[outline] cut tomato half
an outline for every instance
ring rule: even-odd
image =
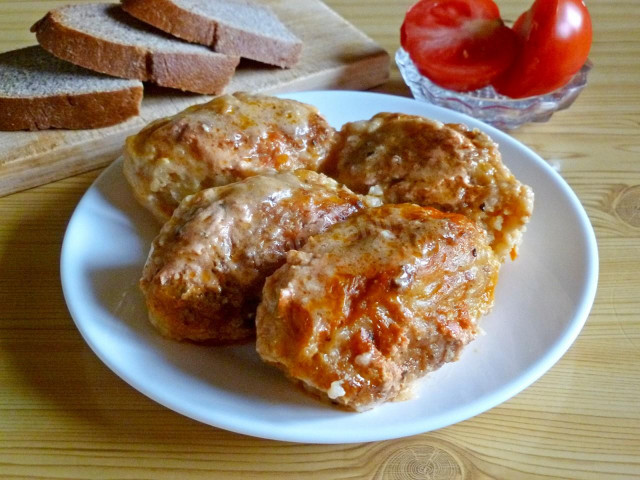
[[[502,22],[497,5],[491,0],[421,0],[408,10],[401,28],[401,43],[421,73],[442,87],[459,91],[468,91],[484,87],[501,74],[513,63],[517,48],[517,39],[515,33]]]

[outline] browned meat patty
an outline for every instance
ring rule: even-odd
[[[491,308],[500,263],[487,243],[486,233],[463,215],[443,213],[435,209],[402,203],[365,210],[311,238],[302,249],[288,252],[286,263],[267,279],[257,314],[257,351],[265,361],[274,363],[310,391],[350,409],[362,411],[394,398],[413,380],[457,358],[462,348],[477,335],[479,318]]]
[[[487,231],[490,244],[502,261],[510,254],[514,259],[523,233],[533,210],[533,192],[529,187],[520,183],[503,163],[497,146],[485,133],[456,124],[445,124],[416,116],[393,113],[380,113],[369,120],[346,124],[339,133],[335,148],[324,171],[356,192],[380,195],[386,204],[407,202],[434,207],[443,211],[463,214],[476,222]]]
[[[140,203],[162,221],[166,221],[183,198],[204,188],[225,185],[254,175],[300,169],[318,170],[328,154],[335,131],[318,112],[316,108],[296,101],[266,96],[238,93],[219,97],[207,103],[191,107],[174,116],[153,122],[136,135],[127,139],[124,157],[124,173]]]
[[[166,336],[174,339],[226,343],[249,339],[255,335],[254,319],[255,312],[266,277],[284,263],[287,250],[301,246],[309,236],[320,232],[364,208],[365,199],[321,174],[305,170],[251,177],[228,186],[206,189],[184,199],[153,242],[140,284],[145,296],[151,322]]]

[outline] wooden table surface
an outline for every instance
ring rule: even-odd
[[[59,279],[59,253],[65,228],[76,203],[100,171],[94,171],[0,199],[0,478],[68,478],[217,479],[221,478],[326,479],[386,478],[393,479],[640,479],[640,26],[640,3],[633,0],[588,0],[595,30],[591,57],[595,65],[587,88],[569,110],[557,114],[549,123],[528,125],[512,134],[554,165],[576,192],[595,227],[600,255],[600,278],[594,307],[580,336],[563,358],[537,382],[504,404],[474,418],[434,432],[391,441],[345,445],[318,445],[285,443],[242,436],[200,424],[156,404],[120,380],[89,349],[74,326],[64,302]],[[398,46],[398,28],[410,0],[331,0],[326,2],[392,53]],[[34,43],[28,27],[49,8],[67,1],[0,1],[0,52]],[[515,18],[530,0],[497,0],[505,18]],[[377,90],[402,95],[410,95],[395,69],[389,82]]]

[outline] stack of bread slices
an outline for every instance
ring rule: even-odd
[[[284,68],[293,67],[301,57],[302,43],[267,6],[246,0],[122,0],[121,4],[108,3],[70,5],[52,10],[31,27],[40,45],[0,54],[0,130],[37,130],[51,128],[81,129],[102,127],[118,123],[138,114],[143,92],[142,80],[168,87],[204,94],[220,94],[230,81],[241,57]]]

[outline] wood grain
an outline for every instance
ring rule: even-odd
[[[549,123],[529,125],[513,133],[554,165],[577,193],[595,227],[600,253],[600,277],[596,302],[584,329],[567,354],[537,382],[507,402],[475,418],[438,431],[392,441],[350,445],[309,445],[267,441],[229,433],[189,420],[150,401],[116,377],[91,352],[72,323],[64,303],[58,278],[59,251],[66,224],[77,202],[99,171],[93,171],[0,199],[0,479],[86,479],[90,478],[147,479],[498,479],[563,479],[624,480],[640,478],[640,247],[640,228],[637,224],[640,181],[640,30],[640,3],[633,1],[589,0],[595,31],[591,57],[595,65],[586,90],[569,110],[557,114]],[[398,46],[398,27],[409,0],[332,0],[326,2],[392,53]],[[7,49],[27,44],[24,29],[55,1],[0,2],[0,48]],[[498,0],[505,17],[513,18],[530,3],[522,0]],[[408,95],[395,69],[390,80],[377,90]]]
[[[323,89],[365,89],[379,85],[387,80],[389,75],[389,58],[387,52],[319,0],[300,2],[289,0],[272,0],[268,2],[279,16],[305,43],[300,63],[289,69],[265,66],[256,62],[242,61],[225,92],[246,91],[273,93],[288,91]],[[126,122],[110,127],[91,130],[56,130],[33,132],[0,132],[0,144],[4,146],[0,153],[0,196],[53,181],[103,166],[119,156],[124,139],[137,131],[152,120],[174,114],[191,105],[207,101],[211,96],[191,94],[146,84],[140,115]],[[40,9],[41,17],[47,9]]]

